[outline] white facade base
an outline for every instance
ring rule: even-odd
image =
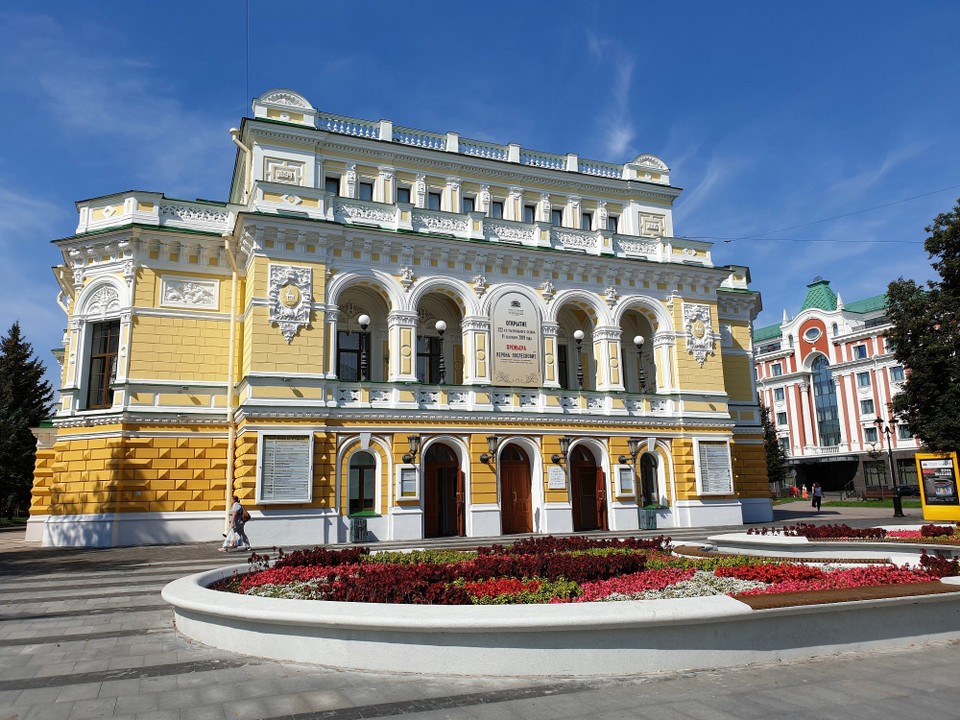
[[[545,534],[564,533],[570,533],[574,532],[573,523],[573,511],[571,503],[549,503],[544,505],[542,522],[538,523],[536,516],[534,519],[534,530],[538,532],[537,528],[543,528],[538,531]]]
[[[740,500],[742,511],[743,523],[755,523],[772,522],[774,517],[772,501],[768,498],[745,498]]]
[[[736,499],[724,499],[720,500],[677,500],[672,507],[674,522],[673,527],[686,527],[742,525],[744,521],[741,501]]]
[[[52,547],[110,547],[206,542],[222,542],[225,518],[223,512],[169,512],[165,513],[134,513],[40,516],[32,516],[27,523],[26,540]],[[244,529],[253,546],[312,545],[345,542],[348,538],[346,526],[341,517],[333,511],[289,509],[291,510],[251,511],[252,518]]]
[[[384,540],[388,539],[399,540],[423,539],[424,533],[423,510],[419,507],[408,508],[404,507],[394,507],[391,511],[392,529],[392,537],[377,536],[370,539]]]
[[[499,506],[495,504],[474,504],[468,508],[468,517],[467,534],[471,537],[494,537],[501,535],[501,518]]]
[[[418,673],[452,675],[609,675],[702,669],[774,662],[857,651],[960,639],[960,593],[908,597],[756,611],[728,596],[659,600],[549,605],[481,606],[438,606],[349,603],[280,599],[220,593],[206,586],[247,566],[234,566],[177,580],[165,587],[161,596],[174,607],[177,629],[189,638],[227,651],[278,660],[310,663],[368,671],[410,672],[412,657]]]

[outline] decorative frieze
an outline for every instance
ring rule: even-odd
[[[218,296],[219,284],[216,280],[200,280],[193,278],[184,278],[164,275],[161,279],[161,293],[160,304],[169,307],[181,307],[216,310],[219,306],[219,300]]]

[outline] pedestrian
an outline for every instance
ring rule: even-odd
[[[818,512],[821,510],[822,497],[823,495],[822,488],[819,482],[815,482],[813,486],[812,493],[812,506],[815,507]]]
[[[242,506],[237,495],[233,495],[233,504],[230,509],[230,529],[220,551],[225,552],[234,547],[239,548],[250,548],[250,543],[245,533],[244,528],[246,521],[250,518],[249,514]]]

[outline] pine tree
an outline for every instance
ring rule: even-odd
[[[787,479],[786,455],[779,441],[775,427],[771,421],[769,410],[764,404],[760,402],[761,422],[764,435],[764,445],[767,463],[768,482],[772,485],[781,486]]]
[[[45,368],[42,362],[34,357],[31,345],[22,338],[19,322],[14,322],[6,336],[0,339],[0,501],[8,517],[17,509],[26,509],[29,505],[36,453],[36,440],[29,428],[37,426],[50,415],[53,392],[49,383],[44,380]]]
[[[901,278],[889,284],[887,314],[894,327],[886,334],[893,345],[896,358],[909,371],[902,392],[893,398],[893,413],[898,419],[906,421],[911,432],[919,437],[927,449],[934,451],[951,451],[960,449],[960,318],[960,199],[952,212],[938,215],[925,230],[930,234],[924,245],[941,280],[922,285]]]

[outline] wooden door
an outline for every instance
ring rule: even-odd
[[[510,445],[501,452],[499,463],[501,494],[502,534],[532,533],[532,502],[530,465],[526,453],[516,445]]]
[[[571,493],[573,509],[573,525],[574,531],[587,531],[599,529],[603,527],[599,519],[598,509],[601,503],[597,492],[603,493],[602,485],[598,485],[597,478],[598,469],[591,453],[586,448],[578,447],[570,454],[569,463],[569,470],[571,478]],[[605,506],[605,499],[602,503]]]
[[[424,537],[437,537],[461,534],[463,507],[462,474],[456,454],[448,446],[441,444],[433,444],[426,452],[423,457],[424,491],[423,503],[424,517]]]
[[[606,480],[605,475],[602,469],[596,467],[595,474],[596,500],[595,510],[596,508],[596,521],[598,529],[608,530],[607,514],[606,491]]]

